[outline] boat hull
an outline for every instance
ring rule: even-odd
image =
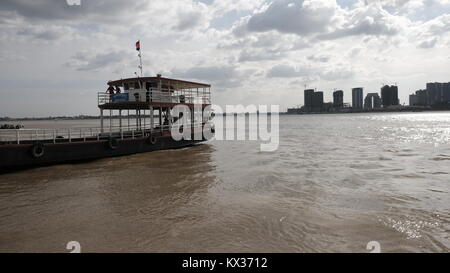
[[[12,144],[0,145],[0,171],[18,168],[32,167],[36,166],[58,164],[68,162],[90,160],[102,158],[128,155],[153,151],[186,147],[204,141],[202,140],[187,140],[175,141],[171,136],[162,136],[154,139],[146,138],[123,139],[107,140],[60,143],[52,143],[40,144],[42,149],[35,150],[37,144],[22,144],[16,145]]]

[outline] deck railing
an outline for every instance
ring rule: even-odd
[[[210,93],[186,91],[163,90],[155,89],[145,90],[138,89],[134,90],[128,90],[127,93],[114,94],[110,94],[103,92],[98,92],[98,105],[103,105],[108,103],[129,102],[146,102],[169,103],[178,103],[201,104],[210,104],[211,102]]]
[[[102,139],[106,139],[113,137],[122,139],[127,138],[131,138],[133,139],[154,133],[158,133],[171,130],[172,126],[168,125],[161,126],[157,126],[153,129],[149,126],[125,126],[121,127],[117,126],[111,126],[111,131],[109,126],[102,131],[102,129],[97,127],[87,128],[48,129],[22,129],[0,130],[0,142],[4,144],[6,143],[11,144],[20,144],[24,142],[28,142],[39,141],[55,143],[63,142],[98,141]],[[194,128],[202,128],[203,124],[201,123],[194,123]]]

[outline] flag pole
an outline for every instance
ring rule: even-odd
[[[139,51],[138,55],[140,62],[139,69],[140,67],[141,77],[143,77],[143,71],[142,62],[142,58],[140,46],[140,40],[138,42],[139,44],[139,48],[138,53]]]

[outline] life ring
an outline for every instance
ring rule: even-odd
[[[45,148],[44,144],[38,142],[34,144],[31,149],[31,153],[34,158],[38,158],[42,157],[45,153]]]
[[[118,147],[119,143],[117,139],[116,138],[112,138],[112,137],[108,139],[108,147],[112,150],[116,150]]]

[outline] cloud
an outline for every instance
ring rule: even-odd
[[[86,52],[77,52],[66,64],[66,66],[74,68],[79,71],[96,71],[110,69],[115,68],[119,65],[121,65],[124,60],[131,56],[123,51],[112,51],[105,53],[101,53],[94,55],[92,55]]]
[[[174,29],[180,31],[184,31],[195,27],[201,23],[201,19],[202,15],[201,13],[196,11],[191,11],[193,12],[180,13],[178,18],[178,22]]]
[[[335,29],[335,30],[328,33],[318,35],[318,38],[324,40],[332,40],[352,36],[368,35],[371,36],[392,36],[398,34],[405,23],[405,20],[392,15],[385,10],[377,3],[372,3],[353,9],[346,14],[346,21],[340,26]]]
[[[271,32],[267,33],[266,33],[256,36],[256,41],[253,41],[251,45],[252,47],[263,48],[272,47],[277,46],[279,42],[281,37],[275,33]]]
[[[323,80],[330,81],[338,81],[347,80],[352,78],[355,76],[355,72],[352,69],[347,66],[341,65],[337,65],[335,66],[329,67],[326,69],[320,72],[320,76]]]
[[[310,34],[324,32],[332,21],[338,7],[335,1],[301,0],[292,1],[288,0],[281,0],[273,2],[264,10],[255,14],[248,20],[247,27],[248,31],[253,32],[262,32],[276,30],[282,33],[291,33],[301,35],[308,35]]]
[[[281,65],[276,65],[269,70],[266,77],[273,78],[293,78],[314,79],[321,79],[327,81],[332,81],[343,80],[352,78],[355,74],[353,70],[342,64],[334,65],[327,65],[325,66],[321,65],[317,66],[307,65],[302,65],[297,67],[292,65],[286,64],[279,64]]]
[[[441,16],[440,16],[426,23],[425,22],[425,26],[429,29],[427,30],[430,35],[441,35],[445,33],[450,32],[450,14],[446,14]]]
[[[4,52],[0,52],[0,63],[2,62],[7,63],[23,61],[27,61],[26,57],[25,57],[19,53],[14,51],[2,51]]]
[[[48,26],[39,26],[29,25],[19,29],[17,32],[17,35],[22,36],[27,36],[33,39],[37,39],[41,40],[52,41],[57,40],[70,33],[72,33],[70,29],[66,27]]]
[[[199,67],[195,66],[191,68],[185,69],[175,69],[171,71],[171,76],[178,78],[191,79],[203,81],[208,83],[212,83],[218,88],[222,88],[229,87],[227,88],[236,87],[242,85],[242,81],[244,74],[238,71],[235,66],[225,65],[221,66],[205,66]]]
[[[411,41],[417,44],[417,48],[426,49],[434,48],[438,43],[444,43],[450,41],[449,37],[450,29],[450,15],[446,14],[435,18],[429,21],[419,24],[414,25],[411,32]]]
[[[383,8],[379,2],[361,3],[352,9],[344,9],[333,0],[328,1],[310,0],[282,0],[278,1],[274,1],[251,16],[243,19],[234,27],[233,32],[237,37],[241,37],[250,33],[261,33],[275,31],[286,34],[294,34],[303,37],[316,37],[320,40],[334,40],[347,37],[364,35],[373,36],[393,36],[399,33],[402,29],[409,21],[405,18],[391,14]]]
[[[330,56],[326,55],[313,54],[313,55],[308,56],[307,59],[314,62],[324,62],[324,63],[328,62],[331,58]]]
[[[286,54],[282,52],[278,51],[270,51],[264,50],[260,51],[250,50],[243,50],[240,55],[238,61],[241,62],[256,62],[270,60],[278,60],[286,56]]]
[[[142,0],[129,1],[115,0],[106,0],[82,1],[82,5],[68,5],[65,0],[35,0],[31,1],[25,0],[2,0],[0,3],[0,12],[17,15],[30,20],[43,20],[47,21],[52,20],[79,20],[94,19],[96,23],[105,22],[114,22],[121,18],[126,18],[122,15],[125,10],[132,13],[138,11],[146,2]]]
[[[356,57],[362,52],[363,48],[361,47],[354,47],[348,51],[346,55],[348,59],[349,58],[353,58]]]
[[[224,78],[230,78],[236,75],[236,71],[234,67],[230,66],[210,66],[206,67],[193,67],[189,69],[185,70],[175,70],[171,73],[183,77],[194,78],[194,79],[214,81],[223,79]]]
[[[450,0],[382,0],[380,2],[382,7],[388,11],[393,14],[405,16],[414,21],[427,21],[437,17],[443,14],[448,14],[450,11]]]
[[[433,48],[436,44],[438,40],[436,37],[434,38],[433,39],[421,42],[418,46],[420,48],[426,49]]]
[[[267,77],[272,78],[291,78],[296,77],[307,76],[313,72],[314,70],[310,68],[300,67],[296,67],[291,65],[285,64],[281,64],[279,65],[274,66],[267,72]]]

